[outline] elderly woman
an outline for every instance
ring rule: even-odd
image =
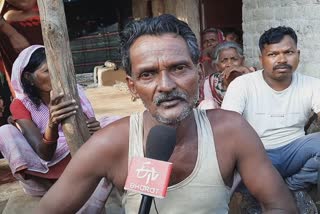
[[[16,95],[10,107],[14,121],[16,126],[12,125],[5,125],[0,128],[0,150],[8,161],[13,174],[20,182],[26,193],[35,196],[43,196],[53,183],[61,174],[70,159],[68,146],[60,125],[63,120],[75,114],[79,108],[74,100],[62,101],[64,94],[53,94],[46,60],[44,46],[34,45],[22,51],[14,63],[12,73],[12,85]],[[87,120],[87,125],[91,134],[100,129],[100,124],[94,117],[94,113],[92,108],[82,89],[78,87],[81,105]],[[112,118],[107,123],[113,120]]]
[[[225,42],[216,46],[216,47],[212,55],[213,60],[212,64],[218,72],[214,73],[206,77],[203,87],[202,101],[199,103],[199,108],[204,109],[209,109],[220,108],[222,101],[228,86],[235,78],[241,75],[254,71],[254,69],[244,66],[244,58],[243,51],[239,44],[232,42]]]

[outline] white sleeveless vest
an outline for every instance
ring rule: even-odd
[[[229,208],[228,205],[230,198],[230,188],[225,185],[220,172],[217,159],[211,126],[204,110],[194,109],[194,113],[197,126],[198,138],[198,153],[196,165],[192,173],[184,180],[177,184],[168,187],[167,196],[163,199],[155,199],[151,207],[150,213],[154,214],[158,213],[163,214],[178,214],[195,213],[199,214],[216,213],[220,214],[227,213]],[[139,113],[131,115],[130,120],[129,151],[129,162],[132,157],[144,157],[143,146],[143,113]],[[137,214],[139,209],[141,198],[141,194],[126,191],[122,202],[127,214]]]

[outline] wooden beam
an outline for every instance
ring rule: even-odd
[[[78,113],[62,122],[62,127],[72,156],[77,150],[90,136],[88,129],[85,123],[85,116],[83,113],[80,103],[76,85],[75,74],[72,58],[70,47],[63,2],[62,0],[37,0],[38,4],[41,22],[43,39],[46,51],[47,61],[49,71],[53,90],[56,93],[64,92],[65,95],[64,100],[75,99],[79,108]]]

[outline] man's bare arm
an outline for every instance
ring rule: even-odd
[[[228,124],[229,128],[226,130],[230,130],[233,139],[228,139],[232,142],[235,153],[236,167],[240,174],[244,183],[250,192],[261,204],[265,213],[297,213],[295,202],[290,192],[282,178],[275,168],[273,166],[267,155],[259,137],[253,129],[239,114],[232,112],[227,112],[231,114],[232,122]]]
[[[76,213],[84,204],[89,198],[95,189],[101,178],[105,177],[108,181],[112,182],[119,177],[118,171],[123,172],[123,167],[121,164],[128,160],[123,160],[123,155],[127,152],[125,138],[128,142],[128,135],[125,135],[126,131],[120,133],[121,135],[114,133],[119,133],[119,130],[123,130],[128,129],[128,125],[123,123],[127,118],[118,121],[95,133],[77,152],[65,170],[62,175],[41,200],[36,213],[58,214],[69,213]]]

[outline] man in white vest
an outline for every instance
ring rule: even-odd
[[[145,153],[147,135],[153,126],[162,125],[173,127],[176,131],[176,145],[169,160],[173,167],[166,198],[153,200],[150,213],[182,214],[189,213],[228,213],[228,205],[231,195],[230,188],[233,182],[234,171],[238,170],[249,190],[259,201],[267,213],[297,213],[293,198],[279,174],[268,159],[258,136],[245,120],[238,114],[221,110],[213,110],[205,111],[194,108],[198,100],[198,94],[202,71],[199,62],[200,53],[195,36],[187,24],[171,15],[160,15],[162,16],[131,22],[121,34],[122,48],[122,61],[127,73],[127,82],[132,95],[141,99],[146,107],[146,111],[126,117],[115,122],[93,135],[80,149],[72,159],[63,174],[41,201],[37,213],[75,213],[89,197],[101,178],[105,178],[109,183],[122,191],[128,174],[129,161],[134,157],[143,157]],[[127,214],[137,214],[142,195],[128,191],[124,193],[123,205]]]

